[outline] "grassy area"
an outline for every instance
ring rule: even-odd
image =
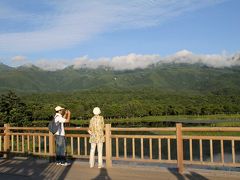
[[[209,126],[217,126],[221,127],[226,126],[233,127],[240,126],[240,114],[229,115],[221,114],[217,114],[219,115],[190,116],[190,115],[168,116],[156,116],[138,117],[134,118],[114,119],[105,119],[105,124],[109,123],[113,126],[122,126],[129,127],[133,126],[142,127],[165,127],[174,125],[176,122],[180,122],[188,124],[209,124]],[[85,127],[89,125],[89,120],[71,120],[70,125],[71,126],[81,126]],[[33,124],[35,126],[47,126],[48,122],[49,121],[34,121]]]

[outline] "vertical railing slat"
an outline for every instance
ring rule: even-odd
[[[22,152],[26,151],[25,150],[24,145],[24,135],[22,135]]]
[[[120,139],[116,138],[116,157],[118,160],[119,156],[119,141],[118,140]]]
[[[38,136],[38,152],[40,155],[41,151],[41,136]]]
[[[192,144],[192,139],[189,139],[189,149],[190,157],[190,161],[193,161],[193,157]]]
[[[167,141],[168,149],[168,160],[171,160],[171,152],[170,139],[168,137]]]
[[[199,143],[200,151],[200,162],[204,161],[203,160],[203,152],[202,148],[203,150],[202,145],[202,139],[199,139]]]
[[[71,137],[71,155],[75,154],[73,152],[73,137]]]
[[[182,129],[182,125],[181,123],[177,123],[176,126],[176,130],[177,146],[177,161],[178,171],[180,174],[183,173],[184,169],[183,160],[183,144]]]
[[[78,156],[80,156],[80,137],[78,137],[77,140],[78,153]]]
[[[231,145],[232,143],[232,161],[235,165],[236,162],[235,157],[235,141],[233,139]]]
[[[224,147],[223,140],[219,141],[221,142],[221,160],[223,164],[224,162]]]
[[[14,152],[14,135],[11,135],[11,151]]]
[[[149,149],[150,153],[150,160],[152,160],[152,138],[150,138],[149,141],[149,145],[150,151]]]
[[[46,156],[47,152],[47,138],[48,137],[44,136],[44,153]]]
[[[141,138],[141,159],[144,159],[144,153],[143,142],[143,138]]]
[[[214,140],[210,139],[210,161],[213,162],[213,141]]]
[[[135,138],[132,138],[132,159],[135,159]]]
[[[87,156],[87,137],[84,137],[84,155]]]
[[[17,152],[19,152],[19,135],[15,136],[17,137]]]
[[[158,145],[159,153],[159,160],[162,160],[162,156],[161,147],[161,139],[159,137],[158,141]]]
[[[125,137],[124,140],[124,159],[127,159],[127,142],[126,144],[127,139]]]
[[[28,134],[27,139],[27,151],[29,154],[30,150],[30,138]]]
[[[34,134],[32,138],[33,140],[33,154],[35,154],[35,136]]]

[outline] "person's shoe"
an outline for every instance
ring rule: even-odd
[[[62,166],[67,166],[71,165],[71,163],[65,162],[66,163],[61,163]]]
[[[103,168],[103,166],[98,166],[99,169]]]
[[[59,162],[57,162],[56,165],[61,165],[61,163]]]

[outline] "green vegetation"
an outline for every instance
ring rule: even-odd
[[[176,122],[194,123],[195,122],[201,124],[209,123],[213,124],[219,122],[239,122],[240,102],[240,96],[214,95],[215,94],[203,95],[187,95],[167,93],[163,93],[159,91],[149,90],[127,91],[102,91],[82,91],[70,93],[52,93],[20,95],[18,96],[12,92],[9,92],[0,96],[1,102],[1,123],[8,122],[28,125],[32,120],[36,125],[40,121],[49,121],[54,114],[54,107],[58,105],[65,107],[71,111],[72,124],[77,126],[86,125],[90,117],[92,117],[92,110],[95,106],[99,106],[106,121],[111,123],[117,126],[125,124],[136,126],[160,126],[164,124],[169,125]],[[13,110],[20,106],[17,110],[21,112],[17,117]],[[12,99],[17,100],[14,103]],[[10,104],[14,105],[14,107],[8,105]]]
[[[0,98],[1,102],[0,107],[0,123],[16,123],[24,125],[41,122],[50,120],[54,114],[54,107],[60,105],[67,108],[72,112],[71,117],[73,125],[81,125],[85,126],[92,115],[92,110],[95,106],[99,106],[106,121],[118,126],[125,124],[136,126],[159,126],[163,124],[168,125],[175,122],[182,122],[189,123],[198,122],[200,125],[206,123],[206,120],[214,126],[220,122],[220,126],[227,122],[236,123],[231,125],[236,126],[239,120],[238,114],[240,113],[240,66],[228,68],[213,68],[198,64],[191,65],[187,64],[156,64],[144,69],[140,69],[119,71],[104,67],[96,69],[75,69],[71,67],[56,71],[45,71],[33,66],[27,67],[12,68],[0,63]],[[10,94],[8,89],[13,90]],[[234,114],[234,116],[229,116],[229,114]],[[11,97],[15,98],[14,102]]]
[[[105,90],[129,90],[150,89],[159,90],[163,92],[170,92],[188,94],[207,94],[212,91],[216,94],[224,94],[222,95],[239,93],[240,85],[240,68],[239,66],[228,68],[214,68],[199,64],[158,64],[147,67],[149,68],[141,69],[118,71],[105,67],[94,69],[80,68],[82,69],[74,69],[73,67],[69,67],[62,70],[54,71],[45,71],[33,66],[31,67],[26,67],[12,68],[2,64],[0,64],[0,91],[4,92],[9,89],[19,92],[25,93],[34,92],[38,93],[40,92],[44,93],[49,92],[69,92],[85,90],[95,91],[96,89]]]

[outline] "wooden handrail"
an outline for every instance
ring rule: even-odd
[[[157,132],[161,131],[165,132],[168,131],[166,132],[172,131],[176,131],[176,128],[174,127],[172,128],[111,128],[111,131],[123,131],[125,132],[132,131],[136,132],[135,131],[145,132],[148,131],[146,132],[155,131],[159,131]]]
[[[237,144],[240,139],[240,135],[220,135],[195,135],[198,133],[191,133],[194,135],[190,135],[186,132],[240,132],[240,127],[183,127],[180,123],[176,127],[158,128],[115,128],[110,125],[106,125],[105,132],[106,142],[104,159],[106,160],[106,166],[107,168],[112,166],[112,160],[117,160],[143,162],[166,163],[175,163],[178,167],[181,174],[184,169],[184,164],[211,165],[218,165],[235,167],[240,166],[240,164],[237,160]],[[55,150],[54,135],[48,131],[48,127],[10,127],[9,125],[5,125],[5,127],[1,127],[0,130],[4,130],[4,132],[0,134],[0,151],[6,154],[10,153],[23,153],[27,152],[31,154],[48,156],[54,158],[55,154]],[[89,158],[89,145],[88,141],[89,137],[87,133],[88,128],[84,127],[65,127],[66,133],[66,137],[68,145],[69,155],[76,158]],[[227,162],[225,152],[227,147],[225,141],[231,144],[230,150],[232,154],[232,158],[231,162]],[[215,140],[218,144],[220,161],[215,161]],[[204,154],[207,146],[209,157],[207,162]],[[189,161],[183,158],[186,154],[188,152]],[[198,152],[198,159],[196,159],[196,152]],[[197,148],[200,149],[196,151],[192,148]]]
[[[184,132],[240,132],[240,127],[183,127],[182,130]]]

